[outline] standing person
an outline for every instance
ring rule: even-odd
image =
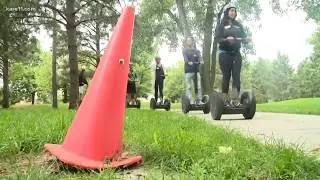
[[[163,87],[164,83],[165,75],[163,67],[161,63],[161,59],[160,57],[156,57],[155,60],[156,62],[154,70],[155,74],[154,92],[155,101],[158,102],[158,97],[160,97],[160,102],[164,101],[163,100]]]
[[[236,20],[237,12],[235,7],[229,7],[224,11],[224,15],[220,24],[217,31],[216,38],[218,39],[219,47],[219,62],[221,70],[223,75],[222,88],[223,97],[226,105],[228,106],[232,104],[232,105],[239,106],[240,104],[239,98],[240,88],[240,75],[242,63],[242,59],[240,51],[241,47],[241,42],[248,43],[250,39],[247,37],[243,27],[241,23]],[[232,95],[231,102],[228,94],[229,88],[229,82],[232,74]]]
[[[85,71],[85,67],[82,67],[82,69],[80,73],[79,74],[79,105],[80,105],[85,94],[87,86],[88,86],[88,83],[86,79]]]
[[[186,95],[190,100],[192,103],[192,91],[191,93],[192,85],[192,81],[194,85],[194,90],[197,97],[195,101],[196,104],[202,104],[202,100],[201,102],[202,97],[201,78],[199,67],[200,64],[203,64],[202,58],[199,50],[195,48],[195,43],[193,37],[188,37],[186,41],[186,46],[183,50],[183,55],[185,64],[184,66],[186,81]]]

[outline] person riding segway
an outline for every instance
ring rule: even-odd
[[[161,59],[160,57],[156,57],[155,59],[156,63],[153,70],[154,70],[155,75],[154,88],[154,99],[153,97],[150,101],[150,108],[153,109],[161,109],[170,110],[171,104],[169,100],[167,99],[163,99],[163,89],[165,77],[165,75],[163,67],[161,63]],[[160,97],[160,101],[158,101],[159,95]]]
[[[85,67],[83,66],[80,73],[79,74],[79,107],[81,103],[84,96],[85,95],[88,84],[87,79],[86,81]]]
[[[235,20],[237,12],[235,7],[229,7],[224,11],[224,15],[220,25],[219,25],[217,30],[216,37],[219,43],[219,62],[221,70],[223,75],[222,86],[222,94],[214,91],[210,96],[211,108],[211,112],[212,118],[216,120],[220,120],[222,114],[242,114],[247,119],[252,119],[255,113],[256,107],[256,103],[254,95],[252,91],[248,91],[244,92],[240,95],[240,76],[242,61],[242,59],[240,51],[241,47],[241,43],[248,43],[251,39],[247,37],[242,24]],[[230,98],[228,93],[229,89],[229,82],[232,74],[232,97]]]
[[[204,64],[203,63],[201,56],[200,51],[195,48],[195,43],[193,38],[192,37],[188,37],[186,41],[186,48],[183,49],[183,55],[185,64],[184,66],[186,81],[185,91],[185,95],[182,96],[182,109],[183,113],[187,113],[191,110],[202,110],[206,114],[210,112],[209,99],[208,95],[206,95],[202,96],[201,76],[200,73],[199,68],[200,64]],[[197,97],[193,103],[191,88],[192,90],[192,83],[193,81],[194,89],[195,93]]]
[[[132,64],[130,62],[129,67],[129,72],[128,76],[127,89],[126,104],[127,108],[131,108],[132,107],[140,109],[141,105],[141,104],[140,100],[137,99],[136,82],[137,75],[136,74],[133,70]]]

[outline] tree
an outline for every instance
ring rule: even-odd
[[[41,62],[41,63],[33,68],[34,70],[33,69],[35,76],[35,82],[37,86],[37,95],[42,98],[40,99],[44,102],[48,103],[50,102],[48,96],[53,99],[52,96],[53,96],[52,91],[52,76],[53,78],[52,63],[53,53],[49,52],[42,52],[40,56]]]
[[[9,75],[10,65],[17,61],[32,59],[33,54],[36,50],[35,49],[37,43],[36,39],[32,36],[30,36],[31,32],[35,30],[25,19],[21,18],[27,16],[30,12],[21,10],[15,9],[19,5],[25,5],[19,1],[13,0],[15,1],[0,1],[0,12],[1,10],[0,19],[1,23],[0,26],[0,66],[2,71],[3,79],[3,100],[2,104],[3,108],[9,108],[9,93],[10,95],[9,86]]]
[[[57,33],[58,29],[57,24],[55,21],[52,21],[53,26],[52,29],[52,66],[52,106],[53,108],[57,108],[58,106],[57,93],[58,89],[57,84],[57,71],[56,73],[57,65]],[[53,7],[56,7],[56,0],[53,0]],[[53,18],[56,19],[56,11],[54,11],[53,14]]]
[[[86,0],[74,1],[76,0],[57,1],[57,6],[49,1],[37,1],[29,0],[28,3],[31,4],[36,4],[37,8],[41,10],[30,16],[27,18],[40,18],[43,22],[45,19],[54,20],[65,27],[67,32],[69,67],[70,65],[70,94],[69,109],[74,109],[77,107],[78,93],[78,71],[77,50],[78,52],[77,43],[77,28],[80,24],[98,19],[113,19],[119,16],[101,16],[97,17],[95,16],[91,16],[88,18],[86,9],[93,4],[99,4],[103,7],[111,10],[115,9],[113,7],[114,1],[108,0]],[[58,16],[57,18],[53,17],[53,12],[56,12]]]
[[[175,101],[180,100],[181,96],[184,92],[185,79],[184,74],[184,62],[183,60],[179,60],[175,65],[170,68],[167,69],[167,75],[168,77],[165,81],[164,92],[169,99],[174,102]]]
[[[290,83],[292,83],[291,78],[292,80],[293,74],[293,69],[289,63],[289,59],[288,56],[278,53],[277,59],[274,60],[272,64],[272,80],[273,84],[271,92],[272,92],[272,96],[274,100],[281,101],[288,99],[290,96],[289,91]]]
[[[22,100],[25,100],[30,101],[32,98],[32,93],[36,91],[35,75],[34,72],[31,67],[22,63],[14,63],[10,69],[10,73],[11,75],[9,80],[10,84],[10,104],[14,104]]]
[[[112,29],[112,28],[116,23],[117,18],[117,14],[121,14],[119,12],[113,9],[112,10],[104,8],[102,4],[94,4],[87,8],[88,14],[87,13],[87,18],[94,17],[102,17],[107,15],[115,18],[105,19],[94,19],[93,21],[89,21],[80,25],[80,29],[84,30],[80,30],[81,34],[81,45],[80,56],[83,56],[87,58],[83,58],[81,59],[86,59],[88,63],[95,67],[97,67],[99,63],[101,55],[101,49],[100,45],[101,43],[101,39],[107,40]]]

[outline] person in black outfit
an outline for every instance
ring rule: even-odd
[[[221,70],[223,75],[222,88],[223,97],[226,105],[230,105],[230,103],[236,106],[240,105],[239,99],[240,85],[240,75],[242,63],[242,59],[240,51],[241,43],[248,43],[251,39],[247,37],[243,27],[241,23],[235,20],[237,15],[236,7],[229,7],[224,11],[224,15],[222,19],[221,23],[218,27],[216,35],[219,45],[219,62]],[[232,83],[233,81],[232,90],[232,99],[231,102],[228,95],[229,87],[229,82],[232,74]]]
[[[79,104],[81,104],[82,100],[82,99],[84,96],[86,90],[86,86],[88,86],[88,82],[87,82],[85,73],[85,69],[83,66],[82,69],[80,73],[79,74]]]
[[[129,70],[127,86],[127,102],[130,104],[134,103],[132,101],[136,99],[136,86],[135,81],[137,77],[136,73],[133,70],[132,64],[130,62],[129,66]]]
[[[161,63],[161,59],[160,57],[156,57],[155,59],[156,63],[155,70],[155,83],[154,90],[155,94],[154,94],[156,102],[158,102],[158,96],[159,98],[158,91],[160,95],[160,102],[164,101],[163,100],[163,87],[165,76],[163,67]]]

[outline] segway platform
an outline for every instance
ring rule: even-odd
[[[126,106],[128,108],[135,108],[140,109],[141,108],[141,104],[140,100],[136,99],[138,100],[135,100],[133,104],[129,104],[127,101]]]
[[[256,110],[256,100],[253,92],[249,91],[246,91],[241,94],[240,99],[240,105],[238,106],[229,105],[231,106],[225,106],[223,98],[222,93],[216,92],[214,91],[210,96],[210,107],[211,115],[214,120],[220,120],[222,115],[225,114],[241,114],[243,115],[245,119],[251,119],[254,117]]]
[[[164,110],[169,111],[171,107],[171,103],[170,100],[166,99],[165,98],[162,102],[158,103],[156,102],[155,98],[152,98],[150,101],[150,108],[154,110],[157,109],[166,109]]]
[[[209,97],[208,95],[204,95],[202,99],[203,104],[192,104],[190,103],[190,99],[185,95],[183,95],[182,98],[181,102],[182,106],[182,111],[185,115],[186,114],[190,111],[201,111],[201,110],[206,114],[210,113],[210,108]]]

